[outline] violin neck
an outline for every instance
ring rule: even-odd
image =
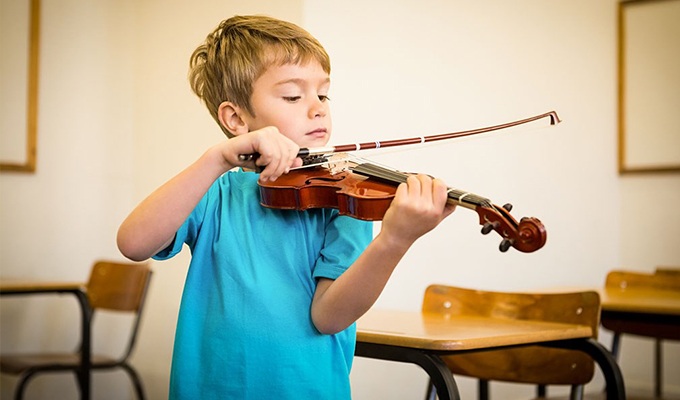
[[[397,185],[401,183],[405,183],[409,175],[404,173],[370,163],[362,163],[352,168],[353,172],[384,182]],[[491,207],[490,200],[472,193],[457,189],[452,188],[448,188],[447,194],[449,203],[462,206],[474,210],[478,207]]]
[[[487,208],[492,205],[489,199],[480,196],[472,193],[457,189],[449,188],[448,192],[448,202],[453,204],[458,205],[474,210],[478,207],[482,207]]]

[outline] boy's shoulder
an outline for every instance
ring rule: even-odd
[[[210,203],[216,201],[219,203],[225,198],[237,196],[241,197],[246,196],[248,197],[259,196],[258,179],[259,175],[253,172],[234,169],[226,172],[216,179],[203,197]]]
[[[241,168],[235,168],[228,171],[223,174],[216,180],[215,184],[230,185],[234,185],[252,183],[256,183],[260,175],[252,171],[246,171]]]

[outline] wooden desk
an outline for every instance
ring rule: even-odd
[[[73,294],[76,298],[81,308],[81,326],[82,332],[81,355],[81,369],[78,374],[78,382],[82,399],[90,399],[91,369],[90,365],[91,349],[91,343],[90,330],[92,315],[92,311],[85,290],[85,283],[79,283],[30,282],[0,282],[0,295],[19,295],[61,293]]]
[[[416,364],[425,370],[430,377],[440,400],[460,399],[459,393],[452,374],[440,356],[459,352],[482,351],[522,345],[538,345],[579,350],[587,353],[597,362],[604,375],[607,386],[607,400],[625,400],[625,393],[621,371],[610,353],[596,341],[591,338],[592,334],[590,327],[586,326],[530,321],[518,321],[481,317],[462,317],[446,318],[440,315],[396,311],[370,310],[357,322],[357,345],[355,355],[363,357]]]
[[[602,323],[613,324],[619,322],[624,325],[613,327],[622,329],[629,333],[640,334],[647,336],[651,333],[656,336],[674,340],[680,339],[680,332],[677,328],[680,320],[680,291],[642,288],[606,288],[600,292],[602,313]],[[642,330],[638,333],[638,327],[630,322],[637,320],[647,321],[656,324],[652,331],[649,326],[643,326]],[[628,332],[628,328],[633,330]]]
[[[608,273],[604,289],[600,291],[602,314],[601,318],[603,326],[616,332],[636,334],[674,340],[680,339],[680,332],[677,327],[680,322],[680,270],[668,268],[660,268],[653,274],[631,271],[612,271]]]
[[[612,340],[611,352],[617,357],[619,353],[620,334],[632,334],[655,338],[655,395],[661,398],[662,390],[662,372],[661,339],[680,340],[680,290],[673,290],[645,288],[635,288],[607,287],[600,292],[601,298],[601,325],[615,333]]]

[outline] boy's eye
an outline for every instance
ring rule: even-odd
[[[301,99],[301,96],[282,96],[283,100],[287,102],[295,103]],[[318,95],[318,98],[321,102],[325,102],[330,100],[330,98],[326,95]]]

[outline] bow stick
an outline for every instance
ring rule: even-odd
[[[551,126],[561,122],[555,111],[550,111],[545,113],[528,118],[489,127],[457,132],[401,139],[350,144],[313,148],[299,148],[298,157],[303,158],[311,156],[333,154],[332,153],[365,150],[404,145],[417,144],[462,137],[504,129],[524,124],[549,117]],[[258,154],[243,154],[238,156],[241,161],[249,161],[257,158]]]

